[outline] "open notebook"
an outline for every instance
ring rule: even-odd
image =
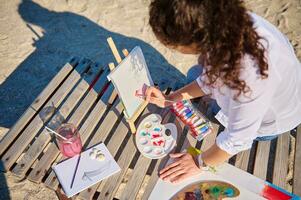
[[[120,171],[120,168],[106,147],[103,143],[101,143],[89,149],[82,153],[79,162],[77,171],[74,179],[72,189],[71,185],[77,163],[79,155],[66,160],[52,167],[65,193],[68,198],[76,194],[106,178]],[[90,158],[89,153],[95,148],[101,151],[105,156],[105,160],[101,161],[94,159]]]

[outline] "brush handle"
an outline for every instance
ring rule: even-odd
[[[70,187],[72,189],[74,182],[77,172],[81,157],[81,154],[79,154],[79,156],[77,160],[77,161],[73,175]]]
[[[152,97],[150,98],[155,99],[168,102],[173,103],[177,103],[177,101],[169,100],[156,97]],[[146,98],[146,96],[144,95],[136,95],[141,98]]]

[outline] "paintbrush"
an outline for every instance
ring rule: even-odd
[[[75,165],[75,170],[73,175],[70,188],[72,189],[76,175],[78,168],[81,156],[81,154],[79,154],[79,156],[77,160],[76,167]]]
[[[177,101],[169,100],[156,97],[151,97],[149,98],[156,99],[162,101],[173,103],[177,103]],[[137,94],[136,92],[136,96],[141,98],[146,99],[146,96],[141,94]]]

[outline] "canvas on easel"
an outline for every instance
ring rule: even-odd
[[[137,46],[130,52],[128,56],[124,58],[118,66],[112,70],[110,74],[108,75],[108,79],[112,82],[125,108],[125,118],[129,119],[133,118],[140,108],[145,104],[145,100],[136,97],[135,94],[136,90],[142,88],[144,84],[149,86],[153,86],[154,84],[151,77],[144,58],[141,48]]]
[[[133,117],[133,116],[138,109],[144,102],[144,100],[135,96],[136,90],[140,89],[145,84],[149,86],[153,86],[154,84],[152,80],[144,58],[141,48],[137,46],[130,53],[108,76],[109,80],[111,80],[114,85],[116,90],[117,90],[118,94],[122,101],[125,108],[126,117],[129,118]]]

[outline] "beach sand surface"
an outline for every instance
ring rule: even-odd
[[[167,87],[171,83],[174,88],[181,87],[185,82],[185,77],[190,67],[196,64],[196,56],[184,55],[167,49],[157,41],[148,24],[148,10],[149,0],[40,0],[36,1],[0,0],[0,134],[0,138],[4,136],[35,98],[68,60],[72,56],[86,57],[104,66],[113,59],[105,40],[107,36],[112,36],[120,48],[125,47],[130,49],[136,45],[140,45],[145,52],[147,61],[154,79],[162,88]],[[299,59],[301,59],[301,1],[297,0],[246,0],[247,7],[277,26],[282,32],[286,34],[293,46]],[[9,173],[5,174],[0,173],[0,199],[57,199],[54,192],[40,185],[32,183],[26,180],[19,180]],[[167,75],[161,77],[162,72]]]

